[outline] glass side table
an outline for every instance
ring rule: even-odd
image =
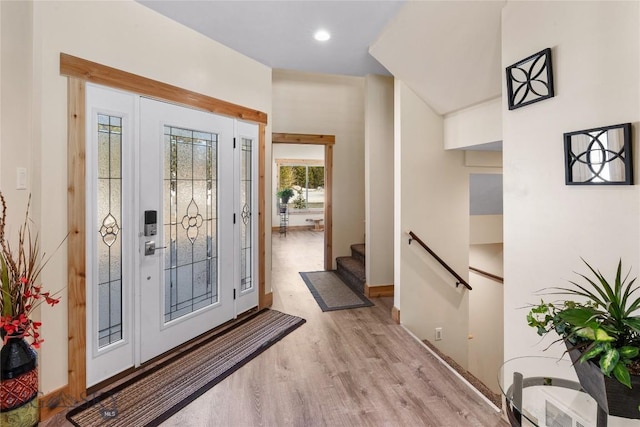
[[[581,388],[570,359],[567,354],[565,359],[546,357],[520,357],[506,361],[501,368],[498,378],[501,390],[506,399],[506,413],[512,426],[561,427],[608,427],[617,427],[638,426],[637,421],[608,417],[607,413],[585,392]],[[625,421],[630,421],[635,424],[629,424]]]

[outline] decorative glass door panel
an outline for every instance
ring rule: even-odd
[[[134,333],[133,308],[134,267],[136,254],[133,237],[135,227],[133,223],[131,198],[133,182],[132,157],[135,138],[134,128],[135,96],[89,84],[87,88],[86,114],[87,118],[86,134],[87,242],[86,246],[87,346],[87,387],[96,384],[134,365],[133,337]]]
[[[164,321],[168,322],[207,306],[218,302],[217,247],[217,147],[217,134],[165,126],[164,193],[164,248],[166,246],[164,267],[165,275],[165,304]]]
[[[103,114],[97,114],[97,157],[98,161],[97,186],[97,219],[99,237],[97,244],[98,261],[97,265],[98,281],[98,347],[101,348],[119,341],[123,339],[122,322],[122,245],[119,236],[122,224],[121,202],[122,177],[121,172],[122,118]]]
[[[236,122],[236,144],[235,163],[240,166],[236,169],[235,181],[236,179],[237,197],[236,208],[239,213],[237,245],[239,258],[236,262],[238,275],[237,284],[238,289],[236,303],[236,313],[242,313],[258,305],[257,279],[256,281],[257,261],[256,252],[257,240],[256,214],[258,205],[256,188],[257,166],[257,156],[258,126],[243,122]]]
[[[252,140],[247,138],[241,138],[241,166],[240,191],[241,221],[240,225],[241,231],[241,237],[240,242],[241,246],[240,255],[241,270],[240,277],[240,292],[245,292],[253,287],[252,255],[253,253],[252,224],[251,217],[253,208],[252,197],[252,189],[253,185],[252,176]]]

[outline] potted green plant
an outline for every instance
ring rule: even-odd
[[[276,194],[280,201],[280,212],[285,212],[290,199],[294,196],[294,192],[293,189],[289,188],[284,188],[279,191]]]
[[[609,281],[599,272],[584,261],[594,278],[578,273],[587,283],[583,284],[570,281],[576,288],[553,287],[546,290],[549,295],[562,295],[575,297],[579,301],[565,300],[560,303],[553,303],[542,300],[540,304],[533,306],[527,316],[527,323],[543,336],[554,330],[566,345],[582,387],[589,393],[608,414],[627,418],[640,419],[640,295],[633,295],[640,287],[634,285],[636,279],[629,280],[629,273],[622,277],[622,261],[618,263],[616,276],[613,282]]]

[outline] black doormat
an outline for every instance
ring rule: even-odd
[[[80,427],[97,426],[157,426],[294,330],[305,323],[304,319],[265,308],[228,329],[210,338],[194,349],[169,360],[105,393],[101,394],[67,413],[67,419],[73,424]]]
[[[333,271],[319,271],[315,272],[299,272],[322,311],[330,311],[373,306],[374,304],[363,295],[350,287]]]

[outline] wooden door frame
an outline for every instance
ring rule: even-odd
[[[43,398],[41,420],[62,409],[58,404],[66,402],[70,396],[79,401],[86,397],[86,231],[85,216],[86,210],[85,153],[85,103],[86,83],[93,83],[148,97],[255,123],[259,125],[258,206],[258,304],[260,308],[267,306],[272,299],[271,294],[265,294],[265,133],[268,114],[137,75],[62,53],[60,57],[60,74],[68,78],[68,199],[68,227],[69,231],[67,256],[68,284],[68,384]]]
[[[328,271],[333,269],[332,250],[332,189],[333,149],[335,142],[335,135],[298,134],[290,133],[272,133],[272,144],[276,143],[285,144],[299,144],[320,145],[324,145],[325,179],[324,239],[325,248],[324,249],[324,268]]]

